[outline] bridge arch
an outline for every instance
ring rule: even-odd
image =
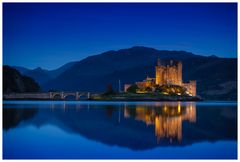
[[[69,96],[74,97],[75,97],[76,101],[77,100],[85,99],[83,100],[91,98],[90,97],[90,93],[88,92],[50,92],[49,95],[50,99],[60,99],[64,100],[68,98]]]
[[[52,95],[52,99],[62,99],[62,97],[60,93],[56,93]]]
[[[64,94],[63,99],[66,100],[76,100],[76,95],[74,94]]]

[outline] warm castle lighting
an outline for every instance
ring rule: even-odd
[[[180,61],[175,61],[171,60],[170,63],[166,64],[166,62],[164,63],[163,64],[159,58],[157,64],[157,65],[155,68],[155,78],[152,78],[148,77],[144,80],[142,82],[138,82],[134,83],[141,89],[136,92],[139,93],[147,93],[147,91],[143,89],[150,88],[153,90],[154,90],[156,86],[169,85],[175,85],[180,86],[186,88],[186,94],[188,94],[190,96],[196,96],[196,81],[194,80],[190,80],[189,83],[183,83],[182,80],[182,62]],[[125,84],[125,92],[127,92],[127,89],[132,85],[130,84]],[[181,93],[177,92],[175,93],[178,95],[182,95]],[[164,92],[162,93],[168,95],[168,92]],[[174,88],[170,89],[174,92],[175,90]]]
[[[181,103],[171,102],[173,103],[164,103],[160,105],[156,105],[157,107],[158,108],[145,109],[147,108],[143,105],[137,105],[136,110],[135,108],[135,113],[132,113],[135,120],[137,120],[145,122],[147,126],[150,125],[155,125],[155,135],[157,139],[158,143],[162,138],[167,138],[171,141],[176,138],[179,142],[182,140],[182,123],[183,121],[196,122],[196,108],[195,103],[191,102],[190,103],[186,103],[186,105],[181,105]],[[131,117],[131,113],[129,112],[133,110],[133,109],[125,107],[124,110],[124,117],[127,118]]]

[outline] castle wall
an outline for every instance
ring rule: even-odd
[[[162,83],[161,80],[161,76],[160,78],[161,74],[158,66],[155,67],[155,71],[156,75],[155,73],[156,81],[155,83],[158,85]]]
[[[156,66],[156,84],[159,85],[168,84],[181,85],[182,83],[182,64],[183,63],[179,62],[175,65],[172,65],[172,61],[171,64],[166,66],[159,66],[161,65]]]
[[[177,67],[173,66],[167,66],[166,73],[167,74],[166,81],[167,84],[173,84],[177,85],[178,83]]]
[[[177,73],[178,77],[178,81],[177,79],[178,85],[181,85],[182,83],[182,64],[179,60],[178,64],[178,68],[177,66],[178,70]]]
[[[141,82],[136,82],[135,84],[140,88],[153,87],[155,82],[155,78],[147,78],[147,79]]]
[[[156,66],[156,84],[159,85],[166,84],[166,71],[165,73],[166,69],[164,66]]]
[[[140,88],[148,87],[151,86],[147,84],[149,83],[142,81],[144,82],[136,82],[135,84]]]
[[[188,82],[190,83],[182,83],[182,86],[186,88],[187,90],[192,96],[196,96],[196,81],[192,81],[194,80],[190,81]]]
[[[189,81],[189,83],[183,83],[182,80],[182,62],[178,61],[173,64],[173,61],[170,61],[170,65],[163,66],[160,61],[160,59],[158,59],[158,62],[156,67],[155,68],[155,73],[156,77],[155,78],[151,78],[147,77],[144,81],[135,83],[139,88],[143,88],[150,87],[154,92],[154,86],[157,85],[168,85],[166,84],[178,85],[186,88],[189,94],[193,96],[195,96],[197,95],[196,90],[196,81]],[[129,85],[126,85],[126,87],[124,87],[125,91],[125,92]]]

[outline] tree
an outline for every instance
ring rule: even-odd
[[[35,80],[27,76],[24,76],[23,74],[22,78],[25,86],[25,91],[28,92],[39,92],[40,91],[40,87],[35,81]]]
[[[127,90],[127,92],[132,93],[136,93],[136,92],[138,88],[139,87],[135,84],[131,85]]]
[[[187,88],[177,85],[163,85],[161,86],[157,89],[161,92],[165,92],[169,94],[176,94],[180,93],[181,94],[185,94],[187,90],[185,89]]]
[[[150,87],[146,87],[146,91],[148,92],[152,92],[152,88]]]

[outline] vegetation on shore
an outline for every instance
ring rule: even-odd
[[[107,88],[106,92],[101,94],[96,94],[92,96],[91,96],[90,100],[106,100],[104,101],[113,100],[113,101],[116,100],[137,101],[141,100],[152,101],[197,101],[201,100],[201,98],[197,96],[189,96],[184,89],[179,86],[178,87],[174,86],[162,86],[157,89],[154,92],[145,90],[140,92],[139,90],[138,92],[138,88],[136,85],[132,85],[132,86],[128,88],[127,92],[115,92],[112,88],[110,84]],[[177,88],[174,90],[172,89]],[[140,93],[143,92],[145,93]]]
[[[139,101],[143,100],[150,101],[197,101],[201,100],[201,98],[193,96],[184,96],[172,95],[154,94],[150,93],[142,94],[137,94],[129,93],[121,92],[123,93],[118,93],[110,95],[102,95],[102,94],[91,96],[90,100],[104,100],[106,101],[111,100],[115,101],[114,100],[124,101],[122,100],[131,101]]]

